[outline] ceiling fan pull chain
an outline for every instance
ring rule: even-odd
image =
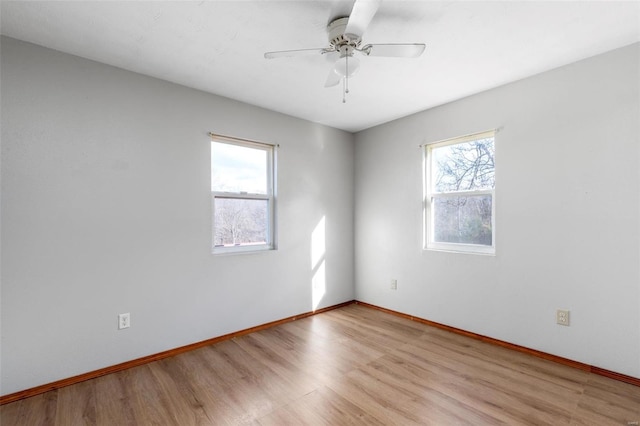
[[[348,58],[348,53],[346,57],[345,55],[345,74],[343,78],[343,103],[346,103],[346,94],[349,93],[348,84],[349,75]]]
[[[343,80],[343,98],[342,102],[345,103],[346,103],[346,77],[344,77]]]
[[[349,93],[348,78],[349,80],[349,55],[347,50],[347,55],[345,59],[346,69],[346,73],[345,77],[346,83],[346,93]]]

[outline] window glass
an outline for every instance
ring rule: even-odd
[[[215,215],[214,221],[215,227],[214,245],[218,247],[227,246],[234,246],[244,244],[250,245],[261,244],[267,244],[268,238],[268,200],[264,200],[229,198],[216,198],[214,207]]]
[[[425,248],[439,250],[484,253],[495,253],[495,141],[494,132],[486,132],[481,134],[466,136],[426,146],[425,199]]]
[[[266,194],[268,189],[267,172],[267,158],[268,152],[264,150],[224,143],[212,143],[212,191],[225,192],[243,192],[261,194]]]
[[[433,149],[433,163],[436,192],[444,192],[490,188],[495,187],[494,150],[494,138],[485,138],[468,142],[441,146]]]
[[[434,202],[434,242],[473,244],[492,246],[492,195],[479,195],[477,196],[453,197],[436,198]]]
[[[214,139],[211,144],[211,183],[212,205],[212,248],[214,253],[264,250],[275,249],[275,178],[274,174],[275,152],[274,146],[252,142],[218,140]]]

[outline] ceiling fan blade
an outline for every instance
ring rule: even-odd
[[[267,59],[272,59],[284,57],[292,57],[309,55],[318,54],[323,54],[327,53],[331,51],[326,48],[315,48],[311,49],[306,49],[290,50],[267,52],[263,55]]]
[[[418,57],[425,51],[425,44],[417,43],[410,44],[368,44],[360,50],[368,56],[389,57],[400,57],[413,58]]]
[[[345,32],[347,34],[353,34],[359,37],[361,37],[378,9],[382,0],[356,0],[350,14]]]
[[[331,68],[325,84],[325,88],[335,86],[339,84],[342,78],[342,76],[341,76],[335,72],[333,68]]]

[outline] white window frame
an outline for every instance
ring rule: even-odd
[[[495,255],[496,225],[495,205],[496,207],[495,188],[474,190],[439,192],[435,190],[435,180],[432,174],[434,168],[432,164],[433,158],[433,149],[445,146],[465,143],[481,139],[494,138],[494,150],[496,145],[496,130],[491,130],[445,140],[424,144],[423,159],[423,222],[424,226],[423,235],[423,249],[428,250],[489,255]],[[434,203],[437,198],[468,196],[480,196],[482,195],[491,195],[492,206],[491,210],[492,241],[491,245],[440,242],[434,241]],[[494,157],[494,174],[496,169]]]
[[[213,254],[222,254],[255,252],[277,250],[276,237],[276,193],[277,171],[277,145],[226,136],[217,135],[210,133],[212,143],[222,143],[256,149],[262,150],[267,152],[267,194],[262,194],[243,192],[211,191],[212,197],[212,214],[211,245]],[[266,200],[268,204],[267,211],[268,216],[267,223],[266,237],[267,241],[263,243],[250,244],[230,246],[216,246],[214,241],[215,237],[215,199]],[[211,163],[211,171],[213,171],[213,166]]]

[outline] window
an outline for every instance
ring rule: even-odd
[[[495,132],[491,131],[448,140],[425,146],[425,197],[424,201],[425,223],[425,248],[448,251],[495,254]]]
[[[221,253],[275,249],[275,147],[271,145],[212,135],[211,150],[211,180],[213,235],[213,253]]]

